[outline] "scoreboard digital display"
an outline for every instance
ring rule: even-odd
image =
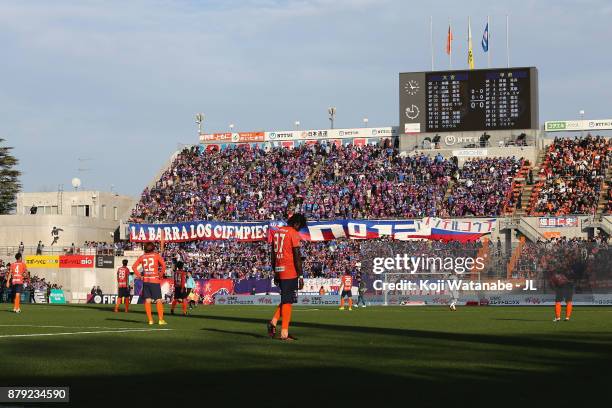
[[[537,69],[533,67],[520,68],[426,72],[404,73],[400,74],[400,129],[406,133],[505,130],[538,129],[537,76]]]

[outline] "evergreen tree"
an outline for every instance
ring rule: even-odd
[[[20,171],[16,169],[18,161],[11,153],[12,147],[4,146],[2,144],[5,140],[0,137],[0,214],[9,214],[15,209],[16,203],[16,194],[20,191],[21,185],[19,182]]]

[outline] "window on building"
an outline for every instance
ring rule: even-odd
[[[106,219],[107,216],[106,211],[106,205],[102,205],[101,207],[101,211],[102,215],[101,213],[103,219]]]
[[[113,207],[113,217],[114,221],[117,221],[118,219],[118,209],[117,207]]]

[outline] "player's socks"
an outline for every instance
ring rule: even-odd
[[[556,302],[555,305],[555,319],[560,320],[561,314],[561,304],[560,302]]]
[[[285,338],[288,337],[288,331],[291,318],[292,309],[292,305],[288,303],[282,305],[282,321],[281,334],[281,338]]]
[[[349,298],[348,300],[349,310],[352,310],[352,298]]]
[[[340,303],[340,308],[338,309],[343,310],[344,310],[344,298],[341,298]]]
[[[151,323],[152,325],[153,320],[152,316],[151,303],[149,302],[145,302],[145,311],[150,325]]]
[[[15,293],[14,304],[14,309],[17,311],[21,310],[20,309],[20,295],[18,292],[16,295]]]
[[[121,303],[122,298],[118,297],[117,298],[115,306],[114,311],[116,314],[119,310],[119,306]]]
[[[184,300],[182,303],[182,305],[183,315],[187,315],[187,304]]]
[[[157,312],[159,320],[160,321],[164,321],[164,308],[163,303],[159,302],[156,303],[157,308]]]
[[[274,315],[271,321],[272,326],[276,326],[281,316],[281,305],[279,304],[275,311]]]
[[[571,302],[567,302],[566,305],[566,320],[569,320],[571,316],[573,308],[573,303]]]
[[[125,312],[128,312],[129,310],[130,299],[129,297],[125,297],[124,300]]]

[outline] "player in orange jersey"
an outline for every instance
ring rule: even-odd
[[[181,260],[176,263],[176,268],[174,272],[174,296],[171,305],[171,314],[174,314],[174,310],[176,306],[176,304],[180,302],[182,306],[183,315],[186,316],[187,314],[187,291],[186,286],[187,274],[184,270],[184,264]]]
[[[114,312],[118,312],[120,304],[124,302],[125,312],[128,312],[129,308],[130,298],[129,277],[130,271],[127,265],[129,260],[125,259],[122,262],[122,266],[118,268],[117,273],[118,295],[115,307]]]
[[[164,260],[159,254],[154,252],[155,245],[149,242],[145,244],[145,253],[138,258],[132,267],[136,277],[143,280],[142,296],[145,301],[145,309],[147,316],[149,325],[154,324],[152,314],[151,305],[152,301],[156,302],[158,317],[158,324],[163,325],[167,324],[164,319],[164,307],[162,302],[161,289],[161,280],[165,273],[166,267]],[[142,265],[143,274],[137,269]]]
[[[340,303],[340,310],[344,310],[344,300],[346,296],[348,299],[348,311],[352,310],[352,289],[353,279],[349,271],[346,271],[344,275],[341,278],[341,287],[342,289]]]
[[[25,281],[30,279],[24,262],[22,262],[22,256],[20,252],[15,254],[15,261],[10,266],[8,274],[6,278],[6,287],[9,288],[12,282],[12,291],[14,298],[14,305],[13,312],[17,313],[21,313],[20,304],[21,293],[23,292],[23,285]]]
[[[272,242],[271,261],[274,272],[274,280],[276,285],[279,286],[281,293],[281,301],[272,319],[268,324],[268,335],[273,338],[276,334],[276,327],[278,320],[282,319],[281,340],[296,340],[295,337],[289,335],[289,325],[291,318],[292,308],[292,304],[297,302],[297,292],[302,289],[304,284],[303,280],[302,261],[300,251],[300,236],[298,231],[306,226],[306,218],[301,214],[294,214],[289,219],[286,226],[280,228],[272,234]]]

